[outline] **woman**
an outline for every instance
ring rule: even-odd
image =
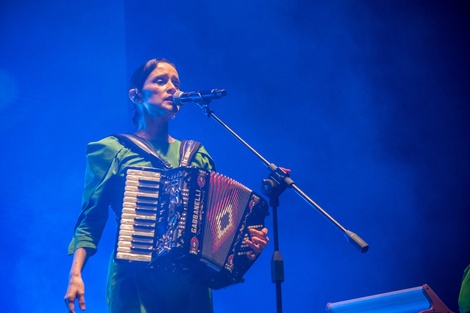
[[[458,298],[459,309],[460,313],[469,313],[470,311],[470,265],[468,265],[464,272],[462,281]]]
[[[69,312],[75,312],[75,299],[81,310],[85,310],[84,284],[81,273],[87,259],[95,253],[108,217],[108,206],[112,208],[117,217],[121,216],[124,188],[124,173],[129,166],[137,166],[156,167],[151,161],[135,152],[122,143],[117,136],[109,136],[97,142],[89,143],[87,149],[87,164],[85,186],[82,202],[82,211],[77,222],[73,239],[69,246],[69,254],[73,254],[73,258],[65,300]],[[108,312],[116,313],[187,312],[213,312],[211,291],[188,273],[147,268],[136,262],[116,262],[111,258],[108,275],[107,292]],[[173,167],[179,167],[181,141],[169,136],[169,122],[181,108],[173,103],[173,94],[180,89],[180,80],[175,66],[165,59],[152,59],[135,71],[132,77],[129,95],[134,107],[133,122],[138,126],[135,135],[150,142],[161,158]],[[268,242],[267,229],[261,231],[250,230],[253,239],[245,242],[253,250],[253,254],[247,257],[253,258],[262,251]],[[191,160],[190,165],[209,170],[215,170],[214,162],[204,147],[200,146]]]

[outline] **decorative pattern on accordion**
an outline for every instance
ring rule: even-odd
[[[254,262],[245,255],[252,250],[242,242],[249,237],[248,229],[254,227],[259,229],[264,227],[264,220],[268,213],[268,207],[265,200],[243,185],[221,174],[192,167],[181,167],[176,169],[164,170],[149,168],[130,168],[127,173],[123,209],[117,243],[116,260],[123,260],[145,262],[152,266],[174,267],[194,270],[209,287],[217,289],[242,281],[244,275]]]
[[[235,238],[236,232],[243,217],[251,192],[248,188],[230,178],[216,173],[212,173],[208,198],[210,205],[206,210],[207,217],[205,233],[206,243],[204,248],[209,259],[218,266],[222,267],[234,240],[238,241],[244,238]],[[232,270],[233,268],[229,266],[226,270]],[[246,226],[242,223],[242,227]]]

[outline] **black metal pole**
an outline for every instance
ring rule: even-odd
[[[272,282],[275,283],[276,301],[276,308],[278,313],[282,313],[282,282],[284,282],[284,262],[281,254],[279,248],[278,227],[277,206],[272,206],[273,220],[273,237],[274,251],[272,256],[271,265],[271,274]]]
[[[272,281],[276,287],[276,305],[278,313],[282,313],[282,287],[281,285],[284,280],[284,263],[279,249],[278,226],[278,215],[279,197],[287,187],[294,189],[296,193],[342,231],[349,242],[351,243],[363,253],[368,251],[368,244],[357,235],[345,228],[333,218],[299,188],[295,185],[293,180],[290,178],[289,171],[276,166],[275,164],[271,163],[260,154],[220,119],[216,116],[209,106],[210,101],[206,101],[201,97],[200,101],[195,102],[200,106],[207,117],[211,117],[247,147],[251,151],[267,166],[270,171],[268,178],[262,180],[262,185],[263,193],[269,197],[273,215],[273,238],[274,250],[271,262],[271,271]]]

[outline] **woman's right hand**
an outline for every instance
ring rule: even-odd
[[[75,313],[75,300],[78,300],[78,305],[82,311],[86,309],[85,300],[85,290],[84,283],[80,274],[76,275],[71,275],[69,280],[69,284],[64,299],[66,305],[69,313]]]
[[[64,299],[66,305],[69,313],[75,313],[75,300],[78,300],[78,305],[82,311],[86,309],[85,300],[85,288],[81,273],[87,259],[87,250],[84,248],[78,248],[74,253],[72,264],[69,276],[69,282],[68,287]]]

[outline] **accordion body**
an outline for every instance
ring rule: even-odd
[[[218,289],[243,281],[243,276],[255,261],[248,258],[246,254],[252,251],[243,241],[250,237],[249,228],[260,229],[264,227],[264,222],[269,211],[267,203],[263,198],[238,182],[221,174],[194,167],[183,167],[167,170],[143,167],[132,167],[127,170],[123,206],[116,244],[115,259],[146,263],[151,267],[158,267],[191,270],[210,288]]]

